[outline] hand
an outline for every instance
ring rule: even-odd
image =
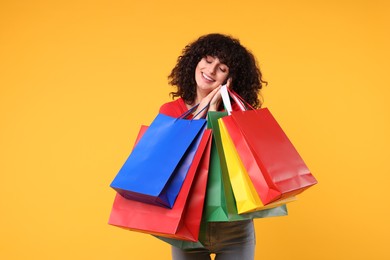
[[[218,91],[213,97],[210,102],[210,106],[208,110],[209,111],[217,111],[220,106],[222,98],[221,95],[220,91]],[[230,87],[232,80],[230,77],[227,81],[226,85],[228,89]],[[219,89],[223,86],[219,86],[219,88],[217,89]]]
[[[222,85],[211,91],[206,97],[205,97],[201,100],[197,109],[194,114],[197,115],[193,118],[196,119],[203,118],[205,114],[209,111],[217,111],[220,105],[222,99],[220,91]],[[230,87],[232,80],[233,79],[229,78],[226,84],[228,88]],[[201,113],[198,112],[205,108]],[[210,107],[206,108],[205,107],[209,105],[209,106]]]
[[[203,118],[205,114],[209,111],[216,111],[216,109],[214,107],[219,101],[220,103],[221,97],[220,91],[221,85],[213,90],[205,97],[201,100],[198,106],[198,107],[194,113],[194,115],[197,115],[193,118],[196,119]],[[211,110],[211,108],[214,109],[215,110]],[[203,109],[203,110],[201,113],[200,111]]]

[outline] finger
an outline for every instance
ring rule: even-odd
[[[219,89],[220,91],[221,86],[218,86],[218,87],[211,91],[202,101],[203,103],[203,101],[207,102],[211,102],[216,94],[220,92]]]
[[[232,82],[232,78],[230,78],[232,77],[228,78],[226,86],[228,87],[226,88],[229,88]]]
[[[208,94],[211,95],[209,94],[215,95],[218,91],[219,93],[220,88],[221,90],[222,85],[221,85],[217,87]]]
[[[221,92],[219,91],[217,92],[216,92],[211,100],[211,103],[215,103],[217,101],[221,99]]]

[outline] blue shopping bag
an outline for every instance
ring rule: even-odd
[[[125,198],[165,207],[172,208],[191,164],[200,141],[206,127],[206,120],[202,119],[190,120],[185,118],[190,111],[178,118],[171,117],[163,114],[158,114],[137,144],[112,182],[110,186]]]

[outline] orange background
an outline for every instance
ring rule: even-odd
[[[280,260],[365,259],[390,259],[388,248],[390,233],[389,195],[390,173],[388,162],[390,142],[390,113],[389,46],[390,4],[386,1],[373,0],[287,1],[182,1],[176,0],[154,1],[22,1],[0,1],[0,257],[4,259],[170,259],[170,249],[168,245],[146,234],[126,231],[106,224],[115,194],[109,184],[127,157],[140,125],[150,123],[162,103],[170,100],[168,94],[172,89],[167,83],[167,77],[183,47],[202,34],[213,32],[227,33],[239,38],[257,57],[268,85],[263,92],[265,102],[284,129],[320,183],[299,196],[299,201],[289,205],[289,217],[255,220],[257,235],[256,259]]]

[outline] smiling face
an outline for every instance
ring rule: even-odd
[[[203,97],[210,93],[213,90],[219,86],[225,83],[229,74],[229,70],[228,66],[220,62],[220,60],[216,57],[210,56],[206,56],[200,60],[195,70],[195,78],[197,86],[197,95],[198,99]]]

